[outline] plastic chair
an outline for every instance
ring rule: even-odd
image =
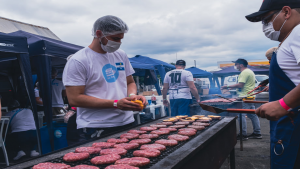
[[[10,117],[4,116],[2,116],[1,119],[0,137],[0,147],[2,148],[4,155],[7,166],[9,166],[9,163],[7,153],[5,146],[5,142],[6,136],[8,130],[8,126],[7,127],[4,134],[4,140],[2,137],[4,125],[6,123],[8,125],[10,120]]]

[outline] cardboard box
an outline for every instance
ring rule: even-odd
[[[203,89],[203,95],[208,95],[209,93],[209,89]]]

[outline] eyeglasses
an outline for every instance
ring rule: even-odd
[[[266,25],[264,26],[268,25],[268,24],[272,18],[274,14],[278,13],[279,12],[281,11],[279,10],[280,11],[276,11],[269,15],[261,19],[262,20],[262,24]]]

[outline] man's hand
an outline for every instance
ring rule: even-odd
[[[284,109],[280,104],[279,101],[274,101],[265,104],[259,107],[255,112],[259,117],[266,118],[269,120],[273,121],[277,121],[278,120],[282,117],[289,114],[289,112]]]
[[[163,105],[165,106],[169,106],[169,104],[168,100],[163,100]]]
[[[134,100],[141,100],[144,106],[145,108],[148,103],[145,98],[144,96],[138,95],[131,95],[130,98]]]
[[[117,104],[117,108],[123,110],[137,111],[141,111],[142,109],[142,108],[139,104],[131,102],[131,101],[136,100],[130,97],[125,97],[127,98],[124,98],[118,101]]]
[[[269,86],[266,86],[265,89],[265,91],[269,91]]]

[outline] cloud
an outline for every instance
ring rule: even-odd
[[[94,21],[98,18],[105,15],[113,15],[118,16],[124,20],[129,26],[129,31],[125,36],[121,48],[126,51],[129,57],[137,55],[142,55],[151,57],[162,60],[169,63],[176,61],[176,52],[178,59],[185,59],[188,66],[193,66],[195,59],[199,68],[206,68],[217,66],[217,61],[230,61],[239,58],[243,58],[251,60],[261,59],[265,59],[264,54],[266,50],[279,44],[267,39],[262,32],[261,23],[250,23],[245,19],[245,15],[258,11],[261,5],[261,0],[253,0],[249,1],[233,0],[226,1],[222,0],[206,1],[208,0],[192,0],[178,1],[166,0],[162,1],[152,0],[145,0],[141,1],[131,0],[121,0],[107,1],[99,0],[79,1],[63,0],[65,1],[54,0],[48,1],[28,0],[16,1],[12,0],[10,1],[1,1],[1,5],[0,16],[49,28],[64,41],[84,46],[88,46],[92,39],[91,32]]]

